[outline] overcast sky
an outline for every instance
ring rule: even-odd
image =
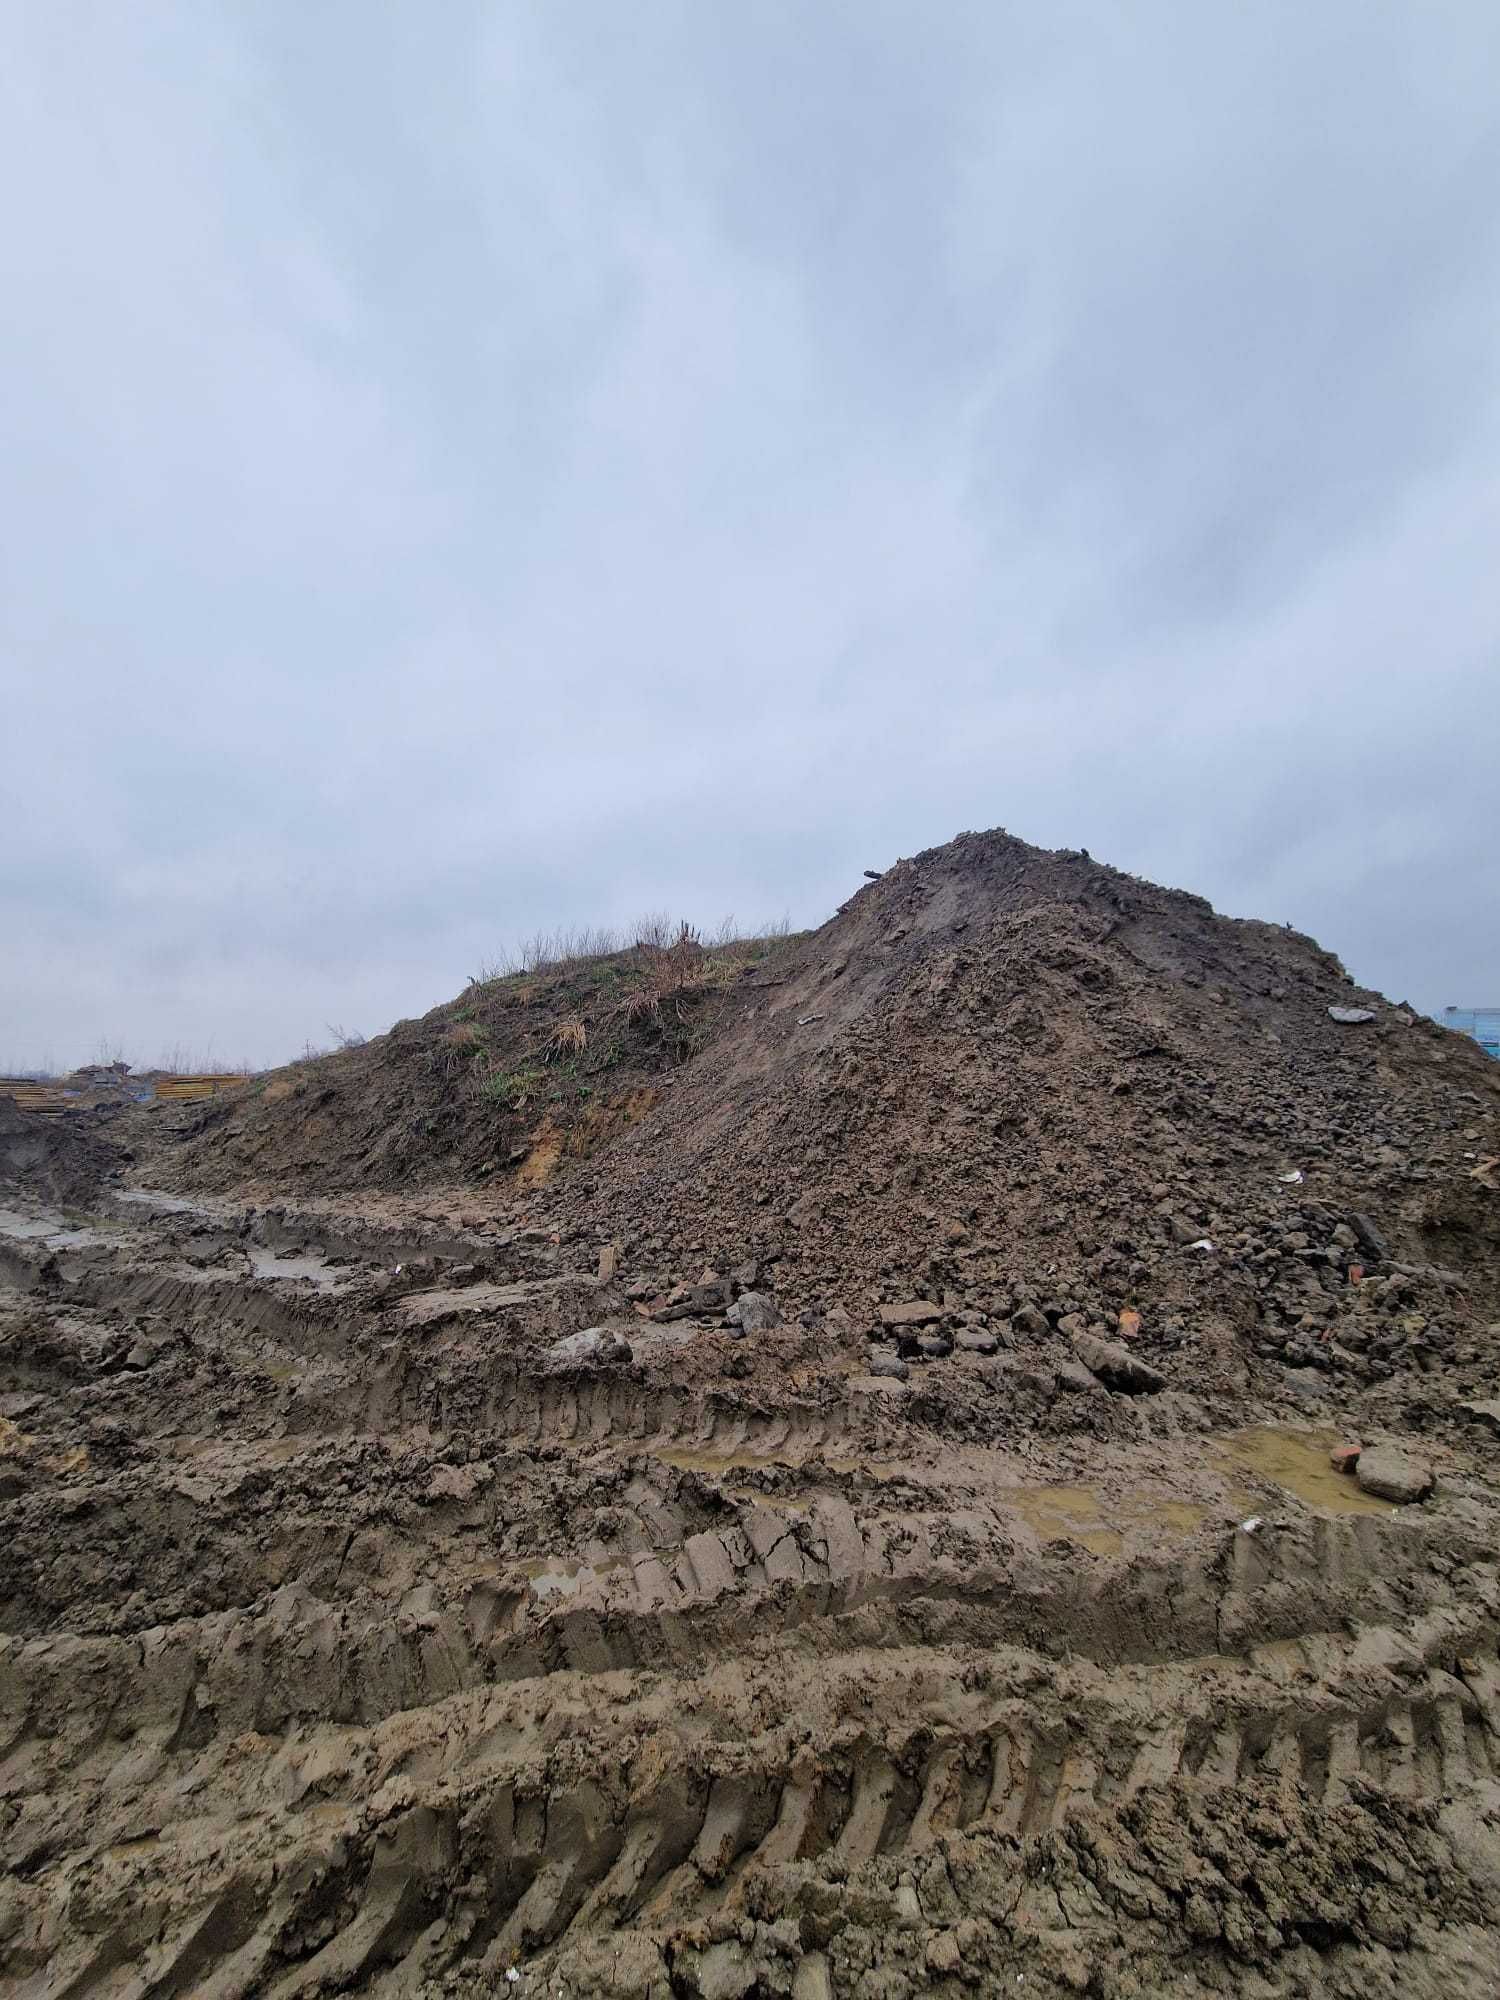
[[[335,1023],[372,1032],[445,999],[504,944],[546,925],[625,920],[642,910],[820,922],[871,866],[997,823],[1314,932],[1362,978],[1424,1006],[1500,1000],[1500,14],[1494,0],[1131,0],[886,4],[881,0],[533,0],[528,6],[343,0],[15,0],[0,62],[0,641],[3,645],[0,1066],[85,1061],[106,1041],[148,1064],[175,1047],[205,1061],[280,1061]]]

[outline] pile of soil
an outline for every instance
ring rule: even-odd
[[[795,1307],[842,1305],[869,1326],[884,1302],[937,1301],[950,1324],[1084,1319],[1102,1329],[1139,1310],[1147,1343],[1213,1345],[1379,1380],[1398,1366],[1459,1366],[1477,1384],[1494,1358],[1481,1330],[1500,1313],[1500,1209],[1493,1172],[1500,1141],[1500,1069],[1470,1040],[1353,983],[1337,959],[1292,929],[1218,916],[1202,898],[1149,885],[1075,853],[1049,854],[998,833],[968,836],[897,865],[810,938],[795,941],[743,983],[743,1003],[643,1120],[534,1209],[604,1231],[680,1276],[757,1256]]]
[[[135,1114],[133,1187],[92,1179],[87,1218],[63,1213],[43,1147],[0,1224],[0,1982],[27,1995],[525,1995],[702,2000],[1217,1995],[1479,2000],[1500,1988],[1500,1292],[1500,1071],[1475,1046],[1360,988],[1312,941],[1065,855],[986,833],[898,864],[810,937],[706,953],[691,940],[487,985],[370,1045],[278,1074],[220,1106]]]
[[[117,1121],[111,1109],[93,1109],[40,1115],[21,1111],[12,1097],[0,1095],[0,1194],[23,1192],[59,1206],[83,1206],[97,1197],[101,1186],[119,1177],[131,1157],[128,1149],[112,1134]]]
[[[738,990],[783,942],[756,938],[706,946],[685,929],[676,942],[653,942],[532,972],[472,981],[459,998],[371,1040],[246,1081],[172,1126],[155,1170],[161,1179],[200,1189],[263,1186],[288,1191],[385,1190],[460,1184],[503,1189],[532,1185],[604,1146],[653,1107],[659,1083],[711,1044]]]
[[[1499,1150],[1500,1071],[1473,1042],[1355,985],[1336,958],[1290,928],[1221,917],[1200,897],[1156,887],[1072,852],[1047,853],[997,831],[970,835],[896,865],[814,933],[718,962],[667,1006],[630,1011],[647,973],[633,953],[590,961],[554,975],[492,982],[362,1048],[261,1080],[257,1093],[200,1113],[181,1152],[154,1169],[174,1185],[256,1192],[467,1188],[488,1214],[611,1240],[662,1292],[755,1262],[792,1312],[843,1307],[873,1331],[882,1305],[927,1300],[953,1328],[1082,1319],[1099,1332],[1140,1311],[1144,1338],[1166,1348],[1240,1341],[1246,1354],[1381,1379],[1400,1359],[1484,1368],[1469,1334],[1500,1313],[1500,1221],[1483,1161]],[[567,1023],[584,1038],[581,1052],[558,1047]]]

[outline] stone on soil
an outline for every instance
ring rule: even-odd
[[[553,1367],[573,1367],[624,1363],[632,1360],[632,1349],[629,1342],[609,1329],[591,1327],[558,1340],[547,1349],[543,1359]]]
[[[1151,1393],[1164,1387],[1165,1378],[1159,1372],[1116,1343],[1105,1341],[1087,1333],[1074,1336],[1074,1346],[1080,1361],[1107,1388],[1126,1394]]]
[[[775,1328],[780,1322],[780,1315],[775,1302],[769,1295],[754,1291],[746,1291],[729,1307],[726,1317],[730,1325],[737,1328],[743,1333],[755,1333]]]
[[[926,1300],[909,1300],[879,1306],[879,1315],[882,1325],[889,1330],[901,1330],[940,1322],[944,1315],[942,1305]]]
[[[1433,1489],[1434,1479],[1431,1467],[1421,1460],[1392,1446],[1379,1446],[1362,1450],[1355,1473],[1360,1488],[1376,1497],[1398,1504],[1409,1504],[1420,1500]]]

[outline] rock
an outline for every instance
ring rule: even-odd
[[[1288,1368],[1283,1371],[1283,1385],[1289,1393],[1305,1401],[1322,1399],[1332,1393],[1332,1385],[1325,1374],[1314,1368]]]
[[[1350,1214],[1348,1221],[1363,1248],[1377,1261],[1389,1259],[1388,1243],[1368,1215],[1359,1212]]]
[[[871,1351],[867,1365],[869,1374],[879,1377],[888,1377],[902,1381],[908,1380],[910,1372],[908,1364],[898,1356],[876,1349]]]
[[[1392,1446],[1378,1446],[1361,1452],[1355,1475],[1361,1489],[1377,1497],[1398,1504],[1407,1504],[1421,1500],[1433,1489],[1434,1479],[1431,1467],[1424,1462]]]
[[[1372,1022],[1376,1017],[1373,1010],[1330,1005],[1326,1010],[1330,1018],[1341,1025],[1357,1025]]]
[[[743,1333],[755,1333],[771,1329],[780,1324],[780,1316],[775,1300],[767,1294],[747,1290],[729,1307],[726,1317],[731,1326],[736,1327]]]
[[[545,1351],[544,1362],[553,1368],[564,1368],[627,1363],[633,1358],[630,1342],[607,1328],[592,1328],[579,1331],[555,1342]]]
[[[953,1342],[942,1334],[925,1334],[918,1337],[917,1345],[920,1353],[925,1359],[934,1359],[945,1358],[953,1353]]]
[[[1066,1361],[1059,1364],[1055,1370],[1055,1377],[1058,1389],[1070,1393],[1095,1392],[1101,1385],[1097,1378],[1078,1361]]]
[[[1058,1319],[1058,1330],[1067,1336],[1072,1337],[1086,1333],[1088,1329],[1087,1317],[1081,1312],[1069,1312]]]
[[[1022,1307],[1012,1315],[1011,1324],[1018,1332],[1036,1337],[1046,1336],[1051,1331],[1049,1323],[1044,1315],[1038,1307],[1029,1304]]]
[[[597,1273],[600,1284],[612,1282],[617,1275],[619,1260],[619,1252],[615,1243],[605,1243],[599,1250]]]
[[[828,1961],[824,1953],[815,1951],[803,1956],[792,1982],[792,2000],[833,2000],[833,1989]]]
[[[963,1327],[956,1336],[956,1345],[960,1350],[983,1355],[993,1355],[999,1350],[999,1341],[993,1333],[971,1327]]]
[[[943,1317],[943,1308],[935,1302],[924,1300],[910,1300],[880,1305],[879,1314],[882,1325],[889,1330],[897,1330],[938,1323]]]
[[[1283,1344],[1282,1357],[1289,1367],[1300,1369],[1327,1368],[1330,1364],[1331,1358],[1325,1349],[1304,1335],[1295,1335]]]
[[[1200,1227],[1186,1218],[1179,1215],[1173,1215],[1168,1218],[1168,1227],[1173,1240],[1177,1245],[1188,1246],[1203,1239]]]
[[[752,1290],[756,1286],[760,1272],[760,1266],[756,1257],[751,1257],[731,1269],[730,1276],[732,1284],[740,1291]]]
[[[1459,1407],[1467,1415],[1496,1433],[1500,1433],[1500,1398],[1463,1402]]]
[[[715,1279],[710,1282],[677,1286],[660,1301],[651,1307],[650,1318],[660,1323],[668,1323],[674,1320],[720,1313],[729,1303],[730,1286],[727,1279]]]
[[[1118,1344],[1102,1340],[1091,1334],[1074,1335],[1074,1346],[1080,1361],[1106,1387],[1121,1393],[1152,1393],[1164,1387],[1165,1377]]]

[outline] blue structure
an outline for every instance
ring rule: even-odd
[[[1470,1036],[1492,1057],[1500,1059],[1500,1007],[1480,1008],[1447,1007],[1441,1017],[1443,1025]]]

